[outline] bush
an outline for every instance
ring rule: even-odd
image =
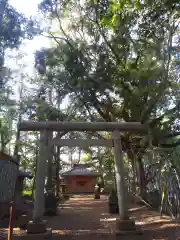
[[[117,195],[117,191],[114,189],[113,188],[110,192],[109,197],[109,202],[112,203],[116,203],[118,200]]]
[[[147,201],[153,208],[158,209],[160,207],[161,203],[161,196],[158,190],[153,190],[155,191],[148,192],[147,195]]]
[[[27,195],[31,196],[32,194],[32,189],[24,189],[23,191],[23,195]]]
[[[118,213],[119,211],[118,202],[117,191],[114,189],[112,189],[110,193],[108,201],[109,207],[109,212],[112,213]]]
[[[69,200],[70,196],[67,194],[63,194],[64,201],[65,200]]]
[[[57,211],[58,203],[58,199],[53,193],[49,193],[45,195],[45,215],[49,215],[51,216],[56,215]]]

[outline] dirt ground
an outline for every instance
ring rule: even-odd
[[[173,222],[170,217],[164,216],[160,218],[158,213],[149,209],[145,207],[132,206],[129,210],[129,214],[131,218],[135,220],[137,228],[143,230],[141,235],[134,234],[120,235],[115,235],[115,223],[117,215],[111,214],[108,213],[107,197],[102,195],[100,200],[95,200],[90,196],[75,196],[63,204],[59,206],[59,214],[55,217],[45,217],[48,221],[48,228],[52,228],[53,232],[53,239],[61,240],[68,240],[72,239],[77,240],[89,240],[87,239],[96,240],[100,239],[111,240],[115,239],[128,240],[132,239],[135,240],[180,240],[180,224]],[[7,229],[0,229],[0,239],[7,239]],[[14,233],[16,235],[23,233],[16,229],[15,228]]]
[[[107,197],[102,195],[100,200],[95,200],[91,197],[83,197],[77,196],[72,198],[61,206],[59,206],[59,216],[47,219],[48,221],[48,227],[54,229],[53,233],[56,238],[62,236],[66,236],[71,235],[71,239],[86,239],[89,237],[99,239],[108,239],[106,240],[114,239],[129,240],[133,238],[134,240],[138,239],[159,240],[173,240],[180,239],[180,224],[173,222],[170,217],[166,216],[160,217],[158,212],[153,211],[146,207],[132,206],[129,210],[129,214],[131,218],[135,220],[136,224],[138,230],[142,230],[142,235],[122,235],[120,236],[115,234],[116,217],[119,215],[109,214],[108,211]]]

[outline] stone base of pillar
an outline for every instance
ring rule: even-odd
[[[95,193],[94,197],[95,201],[96,199],[100,199],[100,194]]]
[[[27,229],[27,228],[30,218],[28,215],[20,215],[18,219],[18,224],[19,228],[24,230]]]
[[[27,234],[37,234],[46,233],[47,229],[46,230],[46,225],[47,221],[36,222],[30,221],[27,226]]]
[[[47,229],[45,233],[34,234],[30,234],[26,233],[18,236],[16,235],[13,236],[13,240],[51,240],[52,238],[52,231],[51,229]]]
[[[137,230],[136,228],[135,221],[130,219],[124,220],[122,220],[118,218],[116,220],[116,235],[124,235],[128,234],[127,235],[132,233],[133,234],[141,234],[142,232]]]

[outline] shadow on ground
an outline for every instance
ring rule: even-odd
[[[113,215],[108,213],[107,196],[102,196],[100,200],[94,200],[90,197],[85,196],[84,198],[76,196],[77,197],[72,198],[63,204],[59,206],[59,211],[58,216],[54,217],[47,217],[48,223],[48,227],[53,229],[53,239],[61,240],[68,240],[72,239],[77,240],[97,240],[101,239],[108,240],[113,240],[117,239],[124,240],[169,240],[176,240],[180,239],[180,224],[174,222],[167,216],[160,217],[158,213],[146,207],[130,206],[129,213],[130,217],[136,221],[137,229],[142,229],[142,235],[131,234],[127,235],[116,235],[115,233],[116,219],[117,215]],[[3,230],[0,230],[0,239],[7,239],[7,229]],[[14,230],[15,234],[21,234],[19,230]],[[2,238],[2,233],[4,237],[6,233],[6,238]]]

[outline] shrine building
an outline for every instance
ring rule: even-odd
[[[68,194],[84,194],[82,193],[88,194],[93,193],[99,176],[99,173],[91,170],[84,164],[74,164],[71,170],[65,172],[61,174],[61,186],[64,192]]]

